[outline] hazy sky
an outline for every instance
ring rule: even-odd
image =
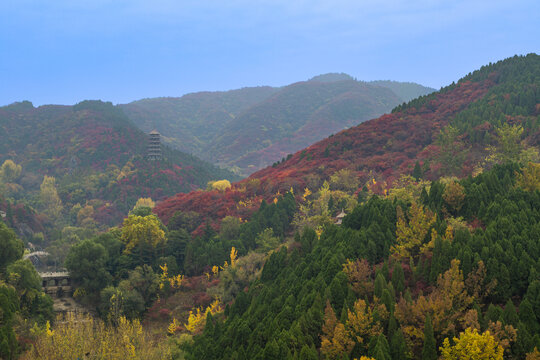
[[[267,85],[280,86],[328,72],[345,72],[361,80],[387,79],[416,82],[437,88],[448,84],[482,65],[518,54],[540,51],[540,1],[498,0],[405,0],[263,0],[7,0],[0,0],[0,105],[28,99],[36,104],[73,104],[85,99],[100,99],[119,104],[146,97],[180,96],[186,93],[205,90],[225,90],[248,86]]]

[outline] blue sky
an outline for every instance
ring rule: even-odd
[[[178,96],[191,92],[207,90],[225,90],[249,86],[265,85],[280,86],[329,72],[345,72],[361,80],[387,79],[416,82],[437,88],[448,84],[485,64],[518,54],[540,51],[540,1],[405,0],[282,0],[151,0],[0,0],[0,105],[28,99],[35,104],[73,104],[85,99],[100,99],[117,103],[124,103],[145,97]]]

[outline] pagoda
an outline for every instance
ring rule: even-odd
[[[147,159],[150,160],[161,160],[162,158],[161,143],[160,138],[160,134],[158,131],[154,130],[149,133],[148,138],[148,144]]]

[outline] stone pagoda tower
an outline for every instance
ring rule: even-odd
[[[150,160],[160,160],[162,159],[162,155],[160,138],[160,134],[158,131],[154,130],[149,133],[148,138],[148,146],[147,159]]]

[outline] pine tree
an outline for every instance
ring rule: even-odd
[[[437,358],[436,341],[434,335],[433,329],[430,316],[428,315],[426,319],[424,331],[424,341],[422,353],[422,360],[436,360]]]
[[[392,360],[408,360],[407,353],[407,346],[401,329],[398,329],[394,334],[391,341],[391,354]]]

